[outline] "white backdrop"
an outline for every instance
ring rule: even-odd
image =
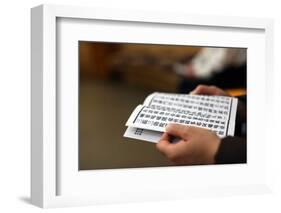
[[[40,1],[34,0],[11,0],[1,3],[0,14],[1,31],[0,36],[1,47],[0,56],[1,69],[0,84],[1,99],[0,110],[0,140],[1,144],[0,155],[0,166],[1,170],[0,181],[0,212],[7,212],[17,211],[26,212],[36,212],[41,210],[29,204],[30,172],[30,83],[30,8],[43,3],[70,4],[78,4],[73,0]],[[281,65],[279,58],[281,54],[281,16],[278,1],[265,0],[257,1],[249,1],[241,0],[231,1],[216,0],[208,1],[198,0],[190,2],[173,0],[169,2],[145,0],[139,1],[109,1],[79,0],[79,6],[92,6],[159,11],[166,12],[185,12],[193,14],[209,14],[275,18],[274,64],[275,72],[275,91],[271,91],[275,98],[275,109],[281,109],[280,96],[280,87],[277,83],[281,77],[280,73]],[[196,198],[188,200],[165,202],[129,204],[123,204],[104,206],[83,207],[67,209],[70,212],[82,211],[87,212],[142,212],[146,211],[167,212],[185,211],[196,212],[239,212],[253,211],[257,212],[280,212],[281,207],[278,203],[281,199],[281,170],[278,162],[281,162],[279,151],[281,147],[277,132],[281,127],[277,120],[281,118],[279,111],[275,118],[275,123],[271,126],[276,130],[276,134],[272,136],[272,158],[273,162],[272,167],[275,171],[275,182],[274,193],[270,195],[212,198]],[[48,211],[57,212],[65,211],[66,209],[46,210]]]

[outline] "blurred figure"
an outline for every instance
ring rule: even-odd
[[[185,93],[191,91],[192,88],[199,84],[214,84],[224,89],[231,88],[236,88],[241,87],[246,88],[246,49],[242,48],[202,48],[202,50],[192,59],[190,63],[186,64],[176,64],[174,67],[175,72],[184,77],[184,79],[181,83],[179,88],[179,92]]]
[[[203,48],[201,52],[187,65],[178,65],[174,68],[177,73],[189,78],[207,79],[211,77],[214,73],[218,73],[223,71],[223,69],[229,66],[234,66],[238,67],[246,63],[246,49],[228,48]]]

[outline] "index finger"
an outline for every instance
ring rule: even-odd
[[[200,85],[196,87],[190,94],[195,95],[211,95],[215,93],[215,89],[210,86],[204,85]]]

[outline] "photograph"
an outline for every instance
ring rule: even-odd
[[[230,164],[247,164],[247,48],[159,44],[103,42],[78,40],[79,60],[79,139],[78,152],[79,170],[114,169],[177,166],[188,166]]]

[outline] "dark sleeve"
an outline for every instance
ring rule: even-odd
[[[216,164],[227,164],[242,163],[246,163],[247,161],[246,157],[247,153],[246,146],[246,138],[228,136],[221,140],[221,144],[220,145],[217,153],[215,157],[215,160]]]
[[[236,97],[238,98],[237,115],[236,122],[240,123],[244,122],[245,124],[247,117],[247,96],[238,96],[240,97]]]

